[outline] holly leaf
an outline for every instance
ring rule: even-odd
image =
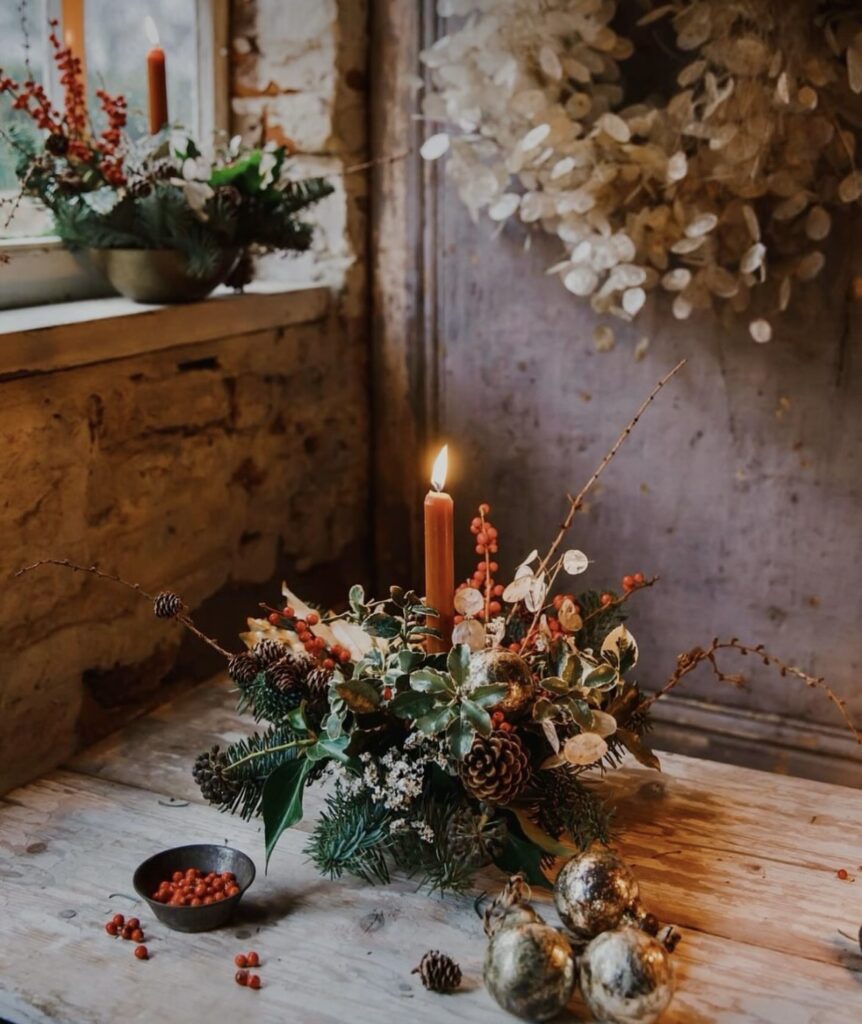
[[[457,713],[450,705],[434,709],[416,720],[415,725],[418,730],[429,736],[434,735],[446,728],[455,717]]]
[[[611,631],[605,638],[602,644],[601,651],[602,657],[609,663],[618,669],[620,674],[624,674],[637,663],[638,655],[638,648],[635,638],[625,626],[621,625]]]
[[[431,694],[412,690],[408,690],[396,695],[389,704],[389,710],[397,717],[403,719],[417,719],[429,712],[434,705],[434,699]]]
[[[451,720],[447,728],[447,736],[451,752],[457,761],[461,761],[472,747],[474,736],[474,730],[469,720],[464,714]]]
[[[470,648],[465,644],[458,644],[450,650],[447,660],[447,670],[456,684],[461,685],[466,681],[469,668],[471,653]]]
[[[371,614],[362,622],[362,628],[369,636],[385,639],[391,639],[398,636],[401,630],[401,624],[398,619],[383,612],[378,611]]]
[[[481,708],[485,709],[492,708],[502,700],[508,693],[508,686],[504,684],[489,684],[475,688],[470,694],[470,699]]]
[[[380,703],[380,696],[376,688],[370,683],[364,680],[351,679],[337,685],[336,690],[350,710],[356,713],[368,713],[376,709]]]
[[[264,784],[262,795],[262,809],[265,833],[266,865],[282,833],[302,819],[303,812],[302,803],[303,788],[312,764],[304,756],[284,763],[271,773]]]
[[[412,689],[421,692],[434,694],[445,693],[451,694],[454,688],[449,677],[431,668],[422,668],[410,674],[410,685]]]
[[[492,730],[492,725],[490,715],[481,707],[468,698],[461,701],[461,717],[477,732],[484,737],[489,736]]]

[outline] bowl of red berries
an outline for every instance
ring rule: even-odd
[[[133,884],[136,891],[150,906],[157,918],[173,930],[188,932],[208,931],[225,925],[231,917],[244,893],[255,879],[255,867],[253,861],[241,851],[213,844],[195,844],[165,850],[145,860],[134,872]]]

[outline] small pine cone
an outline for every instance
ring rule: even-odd
[[[305,683],[313,664],[310,658],[290,653],[266,668],[266,677],[268,685],[272,688],[284,693],[291,691],[301,695],[305,695]]]
[[[46,151],[55,156],[63,156],[67,152],[69,144],[69,138],[61,133],[52,133],[46,140],[45,145]]]
[[[257,641],[252,649],[252,653],[263,668],[267,667],[282,659],[289,650],[288,646],[275,639],[264,638]]]
[[[419,965],[410,973],[418,973],[424,987],[431,991],[445,993],[454,991],[461,985],[462,973],[460,967],[453,959],[437,950],[430,950],[423,955]]]
[[[530,763],[528,753],[519,737],[514,733],[495,731],[487,738],[476,736],[469,752],[465,755],[460,770],[461,780],[468,792],[477,799],[493,805],[506,805],[515,799],[528,784],[530,776]]]
[[[130,197],[135,198],[146,198],[152,191],[152,185],[150,181],[145,178],[137,178],[128,182],[127,187],[127,192]]]
[[[169,591],[165,591],[156,595],[154,602],[154,612],[157,617],[166,619],[170,618],[174,618],[182,612],[184,608],[184,604],[181,598],[175,593]]]
[[[326,704],[328,700],[329,686],[332,675],[332,670],[320,667],[315,667],[308,674],[305,681],[306,690],[308,699],[311,704],[316,705]]]
[[[245,690],[253,684],[262,667],[257,659],[251,652],[246,651],[231,656],[228,665],[228,674],[241,690]]]
[[[232,803],[238,790],[237,785],[230,780],[225,773],[228,763],[226,754],[220,751],[219,745],[215,745],[208,751],[203,752],[196,758],[192,773],[194,779],[199,786],[203,797],[211,804],[219,805]]]

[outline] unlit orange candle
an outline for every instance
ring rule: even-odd
[[[157,133],[168,123],[168,115],[165,53],[158,43],[158,35],[154,21],[148,15],[145,20],[146,31],[153,45],[147,54],[149,106],[149,126],[151,135]]]
[[[425,498],[424,509],[426,603],[441,613],[437,618],[429,617],[428,624],[441,632],[441,639],[429,637],[425,647],[431,653],[448,650],[451,644],[454,610],[454,547],[453,502],[451,496],[443,490],[446,476],[448,451],[445,445],[436,458],[432,472],[432,489]]]

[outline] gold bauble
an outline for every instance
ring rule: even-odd
[[[476,652],[471,656],[467,678],[467,688],[469,692],[481,687],[491,685],[507,685],[508,692],[490,711],[499,710],[510,717],[516,717],[525,713],[531,706],[535,696],[535,683],[529,666],[525,660],[516,653],[498,648],[493,648]]]

